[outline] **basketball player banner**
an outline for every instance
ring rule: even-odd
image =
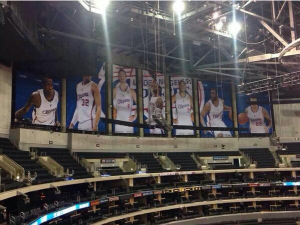
[[[107,111],[106,102],[106,87],[105,82],[106,78],[105,69],[105,63],[99,65],[99,74],[85,74],[82,76],[76,76],[67,79],[67,115],[66,119],[67,125],[70,130],[95,131],[101,133],[106,133],[106,124],[103,120],[106,116]]]
[[[163,74],[158,73],[154,72],[150,72],[146,70],[143,70],[143,104],[144,118],[145,124],[152,125],[156,126],[156,121],[155,123],[152,119],[153,114],[158,114],[158,110],[162,117],[165,117],[165,79]],[[162,129],[156,127],[155,129],[151,129],[145,128],[144,131],[145,134],[154,135],[161,135],[165,133],[166,132]]]
[[[136,95],[137,87],[137,82],[136,69],[122,66],[118,65],[113,65],[113,119],[119,121],[127,122],[132,123],[136,123],[138,114],[137,113],[137,93]],[[124,125],[114,124],[113,127],[113,132],[117,134],[132,134],[138,132],[138,128]]]
[[[61,88],[61,84],[59,79],[54,77],[47,77],[35,74],[30,73],[16,72],[15,77],[15,88],[14,90],[15,96],[13,108],[14,115],[12,118],[13,122],[19,122],[25,119],[27,123],[34,125],[55,126],[60,126],[60,102],[59,95]]]
[[[267,136],[273,132],[272,123],[271,104],[270,97],[268,92],[261,92],[263,93],[258,93],[254,95],[237,94],[237,101],[238,123],[240,129],[239,132],[240,135],[245,134],[250,134],[255,136],[258,135]],[[247,128],[245,129],[242,130],[241,128]]]
[[[231,85],[228,83],[217,81],[219,82],[210,82],[198,81],[198,98],[200,118],[200,126],[205,127],[213,127],[213,130],[207,130],[201,131],[201,137],[233,137],[233,132],[231,131],[233,127],[232,114],[231,108],[232,104],[231,91]],[[225,129],[228,128],[228,130]]]
[[[176,126],[194,126],[193,94],[193,90],[192,79],[180,76],[171,76],[170,79],[171,95],[172,117],[172,124]],[[193,136],[195,134],[194,130],[186,129],[173,129],[173,135],[189,135]]]

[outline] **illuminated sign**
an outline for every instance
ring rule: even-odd
[[[228,160],[228,156],[215,156],[214,155],[213,160],[217,161],[215,160]]]
[[[283,186],[300,186],[300,182],[283,182]]]
[[[90,202],[84,202],[86,203],[82,203],[74,205],[58,211],[47,214],[37,219],[33,222],[32,222],[27,225],[39,225],[46,222],[51,220],[53,219],[69,213],[74,211],[89,207],[90,207]]]

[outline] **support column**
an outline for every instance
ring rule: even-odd
[[[292,2],[290,1],[288,1],[289,15],[290,23],[290,27],[295,28],[294,18],[293,7]],[[291,38],[292,42],[296,40],[296,37],[295,30],[291,30]]]
[[[238,128],[238,124],[237,109],[237,94],[236,85],[234,81],[234,79],[232,79],[231,82],[232,99],[232,112],[233,126],[234,128]],[[234,136],[237,137],[238,137],[238,131],[234,131]]]
[[[199,127],[200,126],[199,115],[200,115],[199,108],[198,95],[197,97],[198,93],[198,81],[197,79],[193,79],[193,88],[194,88],[193,92],[194,98],[193,96],[194,102],[194,108],[193,106],[194,114],[194,123],[196,127]],[[197,137],[200,137],[200,130],[196,130],[196,132],[195,132]]]
[[[215,181],[216,180],[215,173],[211,173],[211,180]]]
[[[166,119],[169,125],[170,123],[171,125],[171,108],[172,106],[170,105],[171,101],[170,88],[170,82],[169,75],[168,77],[165,73],[164,75],[165,79],[165,107]],[[173,132],[168,132],[168,137],[171,137],[172,133]]]
[[[137,84],[136,84],[138,89],[137,92],[138,93],[137,98],[139,99],[137,99],[138,121],[141,124],[143,124],[144,120],[143,118],[144,114],[143,103],[143,71],[142,69],[138,69],[137,72]],[[140,137],[144,137],[144,130],[143,128],[139,128],[139,135]]]
[[[128,182],[128,186],[131,187],[135,186],[134,185],[134,179],[133,178],[129,178]]]
[[[61,131],[65,132],[66,131],[66,127],[68,126],[66,123],[66,107],[67,109],[66,102],[66,80],[64,77],[61,81],[61,93],[60,97],[61,107],[61,116],[60,120],[61,126]]]
[[[155,179],[157,184],[160,184],[161,182],[161,177],[160,176],[156,176]]]
[[[184,176],[184,182],[188,182],[188,175],[186,173]]]
[[[292,177],[296,177],[296,171],[291,171],[291,175]]]
[[[106,69],[106,73],[107,89],[107,107],[108,105],[107,113],[107,117],[108,119],[112,119],[113,104],[112,89],[112,80],[113,76],[112,65],[111,63],[107,63]],[[111,123],[107,123],[107,127],[108,135],[112,135],[112,125]]]

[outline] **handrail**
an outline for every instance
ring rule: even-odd
[[[2,160],[0,160],[0,163],[3,162],[4,165],[8,164],[9,166],[9,163],[11,167],[15,168],[15,172],[14,176],[16,179],[18,175],[18,173],[20,177],[18,178],[22,181],[25,177],[25,169],[20,165],[11,159],[7,156],[3,154],[1,156],[0,154],[0,159],[2,158]],[[12,171],[7,171],[10,172]]]

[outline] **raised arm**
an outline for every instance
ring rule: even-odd
[[[23,118],[24,114],[25,114],[29,111],[32,106],[39,107],[40,96],[38,92],[33,92],[30,96],[26,104],[20,109],[15,113],[15,122],[17,122]]]
[[[116,100],[115,101],[116,94],[116,88],[113,88],[113,117],[114,121],[117,117]]]
[[[93,95],[96,108],[96,114],[95,118],[93,122],[93,129],[94,131],[98,131],[98,125],[100,120],[101,112],[101,98],[100,93],[98,87],[94,82],[91,87],[91,90]]]

